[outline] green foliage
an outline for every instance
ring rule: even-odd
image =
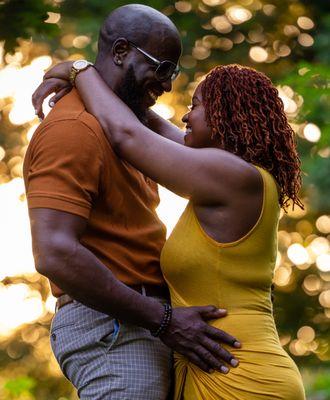
[[[316,379],[313,385],[313,389],[316,391],[321,391],[329,397],[330,397],[330,377],[329,370],[327,373],[319,374]]]
[[[14,379],[7,381],[4,386],[5,390],[8,392],[9,398],[15,398],[21,395],[21,394],[32,393],[32,392],[35,387],[37,383],[36,383],[35,379],[29,377],[23,376],[25,377],[18,377]]]
[[[313,212],[321,213],[329,213],[330,163],[330,159],[319,156],[318,151],[327,147],[330,143],[330,115],[328,111],[330,108],[330,70],[327,65],[302,62],[301,61],[293,72],[281,80],[281,84],[288,85],[296,92],[303,97],[303,105],[296,120],[300,122],[311,121],[321,129],[322,135],[320,140],[316,143],[312,143],[300,139],[299,144],[299,151],[301,156],[303,167],[304,175],[304,185],[309,197]]]
[[[18,44],[18,38],[29,39],[36,34],[41,35],[45,38],[48,37],[54,37],[59,31],[58,27],[53,24],[47,24],[43,22],[48,18],[47,12],[54,10],[54,7],[43,1],[27,0],[11,0],[9,1],[0,2],[0,40],[5,40],[5,51],[11,52]]]

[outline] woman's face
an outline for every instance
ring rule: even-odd
[[[203,104],[202,97],[201,84],[199,84],[192,98],[192,103],[190,107],[190,111],[183,116],[182,120],[186,125],[186,134],[184,138],[185,145],[189,147],[200,148],[211,147],[215,147],[215,141],[211,139],[211,128],[207,125],[205,117],[205,109]]]

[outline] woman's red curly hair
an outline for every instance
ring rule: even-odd
[[[220,142],[221,148],[238,156],[248,162],[264,168],[274,176],[280,188],[279,203],[285,210],[291,201],[302,208],[304,207],[297,196],[301,186],[301,179],[300,160],[296,148],[295,135],[287,120],[282,101],[279,97],[278,92],[268,77],[254,69],[238,65],[216,66],[206,77],[201,86],[207,124],[211,129],[213,138]]]

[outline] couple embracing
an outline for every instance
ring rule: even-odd
[[[160,95],[171,90],[173,81],[179,73],[178,62],[181,52],[181,41],[177,29],[167,17],[150,7],[134,4],[118,8],[109,15],[100,30],[97,59],[94,66],[85,61],[61,63],[49,71],[32,98],[37,114],[42,117],[42,102],[48,94],[57,92],[51,100],[52,110],[40,125],[31,140],[24,163],[24,175],[28,201],[36,269],[50,280],[52,292],[57,298],[56,311],[51,328],[51,346],[63,373],[77,389],[82,400],[120,399],[125,400],[259,400],[266,399],[301,400],[305,398],[300,374],[293,361],[281,347],[272,314],[271,287],[277,249],[277,231],[280,207],[286,208],[290,202],[299,206],[300,164],[295,146],[294,135],[287,121],[277,91],[266,76],[252,69],[236,65],[215,67],[196,88],[189,112],[181,118],[186,125],[185,133],[149,109]],[[156,182],[190,200],[169,239],[165,242],[165,229],[155,211],[159,201]]]

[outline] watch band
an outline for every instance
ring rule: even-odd
[[[69,80],[72,86],[74,87],[75,85],[75,80],[78,73],[87,69],[89,67],[94,65],[92,63],[85,60],[78,60],[73,63],[73,64],[70,71]]]

